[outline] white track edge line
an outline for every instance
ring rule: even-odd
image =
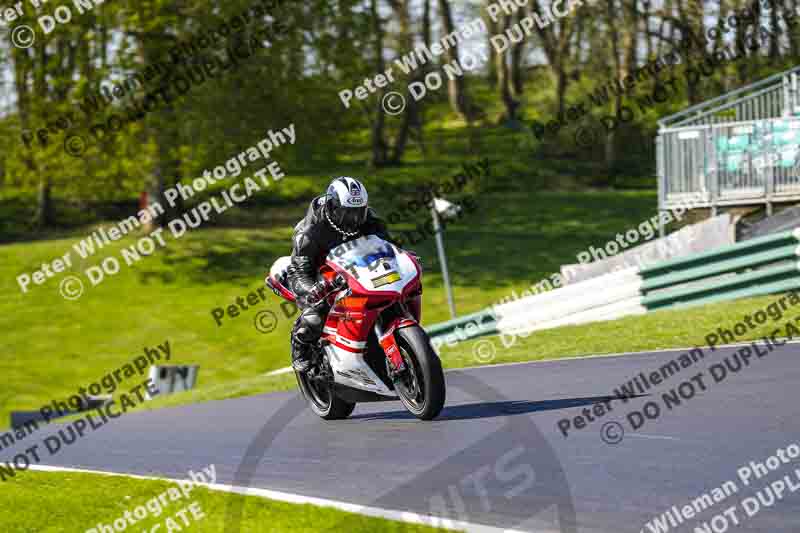
[[[266,373],[263,375],[268,376],[279,375],[293,371],[293,367],[292,366],[288,366],[286,367],[280,368]]]
[[[682,347],[680,348],[672,348],[656,349],[628,352],[617,352],[583,355],[578,355],[559,358],[548,358],[530,361],[522,361],[481,365],[477,365],[466,367],[457,367],[445,369],[446,372],[453,371],[477,370],[477,369],[507,366],[568,361],[582,359],[589,359],[609,357],[618,357],[632,355],[644,355],[656,353],[691,351],[695,347]],[[760,339],[753,339],[753,341],[720,345],[716,346],[716,349],[723,348],[743,346]],[[268,372],[264,375],[276,375],[289,372],[294,369],[290,366]],[[787,340],[785,344],[800,344],[800,340]]]
[[[409,511],[400,511],[362,505],[330,499],[306,496],[298,494],[259,488],[250,488],[224,484],[191,482],[195,484],[212,490],[264,498],[294,504],[307,504],[335,509],[356,514],[452,530],[461,530],[478,533],[532,533],[522,531],[498,528],[497,527],[420,514]],[[187,481],[177,479],[115,472],[43,465],[30,465],[29,470],[48,472],[73,472],[112,476],[127,477],[137,479],[163,481],[178,483]]]
[[[676,352],[690,351],[696,347],[683,347],[681,348],[672,348],[645,350],[641,351],[583,355],[578,355],[559,358],[551,358],[528,361],[519,361],[513,362],[482,365],[477,365],[466,367],[450,368],[445,371],[461,371],[474,370],[486,368],[521,365],[567,361],[589,359],[612,357],[619,357],[633,355],[646,355],[655,353]],[[761,339],[752,339],[751,341],[745,342],[721,345],[717,345],[714,349],[745,346]],[[800,340],[787,340],[786,344],[800,344]],[[785,338],[777,338],[777,340],[786,340]]]

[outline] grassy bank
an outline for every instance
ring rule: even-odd
[[[4,483],[0,495],[0,505],[9,512],[0,513],[0,530],[10,533],[36,532],[43,533],[70,531],[87,531],[101,523],[113,527],[113,521],[141,506],[148,512],[145,518],[128,525],[129,530],[149,531],[158,523],[161,531],[189,531],[206,533],[226,531],[229,510],[241,506],[241,521],[238,531],[259,533],[276,531],[287,532],[346,531],[365,533],[377,531],[417,533],[439,531],[433,528],[368,517],[327,508],[278,502],[257,497],[223,493],[197,486],[173,499],[172,494],[159,501],[158,496],[176,485],[170,482],[81,473],[56,473],[26,472]],[[179,514],[183,510],[185,521]]]
[[[81,277],[85,290],[79,300],[69,301],[59,295],[60,274],[22,294],[14,278],[62,255],[91,228],[84,228],[65,237],[0,246],[0,321],[2,331],[0,369],[8,384],[0,392],[0,424],[6,425],[10,410],[35,409],[56,399],[64,398],[141,354],[144,347],[170,341],[173,357],[170,363],[200,364],[200,395],[241,394],[262,390],[262,382],[288,387],[286,377],[260,378],[264,373],[288,365],[288,336],[293,318],[286,318],[274,294],[233,318],[226,315],[218,326],[211,313],[214,308],[224,308],[262,286],[263,277],[274,259],[290,252],[291,225],[283,221],[300,219],[305,207],[298,205],[293,212],[285,208],[279,223],[263,228],[214,228],[198,230],[176,240],[168,236],[155,253],[127,267],[119,250],[132,245],[140,235],[125,237],[83,261],[72,251],[73,263],[69,273]],[[654,214],[656,197],[650,192],[582,193],[542,193],[532,196],[498,192],[479,197],[480,210],[449,226],[444,236],[459,314],[474,311],[500,299],[513,289],[521,289],[557,270],[588,245],[602,243],[610,236]],[[425,263],[423,321],[428,325],[449,318],[433,240],[414,245]],[[83,271],[108,256],[119,257],[122,269],[92,288]],[[253,327],[257,311],[272,310],[280,320],[272,333],[261,333]],[[416,220],[393,225],[392,230],[411,230]],[[134,378],[123,385],[135,386]]]

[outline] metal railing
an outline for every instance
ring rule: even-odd
[[[427,327],[436,347],[486,335],[504,334],[527,336],[527,332],[625,317],[662,309],[686,307],[791,291],[800,291],[800,227],[793,229],[654,264],[644,268],[632,267],[485,309],[466,317]],[[476,345],[476,358],[480,355]]]
[[[694,207],[711,207],[714,212],[718,206],[765,204],[770,213],[773,202],[800,200],[800,99],[798,91],[799,66],[689,108],[660,120],[656,148],[659,195],[659,209],[668,209],[683,203],[691,196]]]
[[[643,281],[641,287],[642,303],[649,311],[671,307],[684,307],[796,290],[800,289],[800,273],[797,268],[800,257],[800,228],[773,234],[709,251],[659,263],[641,270],[640,275]]]

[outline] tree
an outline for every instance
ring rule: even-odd
[[[472,107],[467,94],[466,81],[465,76],[450,76],[448,79],[448,94],[451,107],[453,111],[461,115],[467,122],[471,122],[475,111]],[[439,12],[444,34],[448,35],[452,34],[456,31],[454,27],[450,6],[448,0],[438,0]],[[448,46],[445,52],[446,61],[451,64],[456,64],[459,60],[459,48],[457,42],[451,46]]]

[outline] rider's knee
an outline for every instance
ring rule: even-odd
[[[301,315],[296,323],[295,334],[298,339],[305,342],[312,342],[317,340],[322,335],[324,323],[323,317],[319,314],[310,310],[306,310]]]
[[[304,317],[304,322],[311,328],[321,331],[323,322],[323,318],[317,313],[307,313]]]
[[[310,328],[304,327],[300,327],[295,330],[294,337],[303,343],[307,343],[314,342],[318,338]]]

